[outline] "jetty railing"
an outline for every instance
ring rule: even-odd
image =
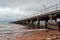
[[[60,10],[60,3],[56,4],[52,6],[48,7],[43,8],[45,9],[41,9],[31,15],[27,16],[26,17],[25,15],[23,20],[29,18],[40,15],[47,14],[49,12],[55,11],[56,10]]]
[[[37,13],[42,14],[50,12],[57,10],[60,10],[60,3],[59,3],[57,4],[56,4],[47,8],[44,8],[43,10],[39,10],[41,11]]]

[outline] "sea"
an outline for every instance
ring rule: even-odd
[[[28,31],[24,29],[26,29],[26,27],[21,25],[15,24],[13,24],[9,22],[0,22],[0,40],[11,40],[9,39],[13,37],[13,34],[15,36],[19,34],[22,34],[26,31]],[[42,22],[40,23],[45,25],[45,21],[40,21]],[[31,31],[30,29],[29,31]]]

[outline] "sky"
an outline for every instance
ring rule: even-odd
[[[20,20],[33,16],[35,14],[37,14],[37,11],[41,11],[39,10],[44,9],[44,5],[46,8],[56,4],[60,3],[60,0],[0,0],[0,21],[7,21],[5,22],[9,21],[8,22],[19,20]]]

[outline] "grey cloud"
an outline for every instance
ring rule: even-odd
[[[24,16],[23,18],[25,18],[25,16],[27,16],[30,15],[29,13],[31,13],[31,16],[35,12],[39,11],[39,10],[43,9],[44,7],[43,7],[45,5],[46,7],[48,7],[58,3],[60,3],[60,0],[0,0],[0,7],[5,8],[5,7],[8,7],[8,8],[17,8],[20,9],[20,11],[22,11],[25,12],[26,15],[24,16],[24,14],[23,15],[21,13],[19,13],[21,17]],[[14,19],[15,20],[15,18],[19,17],[18,15],[17,17],[9,16],[10,13],[8,12],[5,16],[7,16],[8,15],[11,20],[11,17],[13,17],[12,19]],[[14,15],[14,13],[11,13],[12,14]],[[1,14],[3,14],[1,13]],[[16,14],[17,14],[17,13]],[[37,13],[36,14],[37,14]]]
[[[27,5],[25,6],[35,4],[41,0],[0,0],[0,6],[24,6]]]

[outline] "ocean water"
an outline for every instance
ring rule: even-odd
[[[26,27],[22,25],[12,24],[8,22],[0,22],[0,40],[10,40],[8,39],[13,37],[13,34],[15,36],[19,34],[23,34],[24,32],[31,31],[36,31],[34,30],[26,30]],[[43,20],[41,23],[42,24],[44,24]]]
[[[40,25],[45,25],[45,21],[40,21]]]
[[[0,20],[0,24],[9,24],[9,22],[1,21]]]

